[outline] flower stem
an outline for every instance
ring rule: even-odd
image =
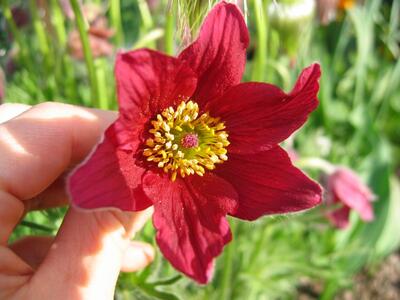
[[[105,63],[106,63],[103,59],[99,59],[95,61],[96,67],[96,75],[99,82],[100,83],[99,88],[99,98],[98,96],[99,104],[99,108],[104,109],[109,109],[109,106],[106,86],[107,88],[107,81],[105,69],[106,67]]]
[[[63,48],[65,48],[67,39],[67,36],[66,31],[64,25],[64,19],[60,6],[59,2],[56,0],[51,0],[52,10],[52,14],[51,19],[54,26],[59,45]]]
[[[83,49],[84,57],[88,73],[90,84],[91,93],[91,97],[92,103],[94,107],[98,107],[98,84],[93,56],[90,46],[89,41],[87,30],[88,25],[85,22],[84,18],[77,0],[69,0],[74,13]]]
[[[69,102],[73,103],[77,103],[78,98],[75,77],[74,67],[71,61],[71,59],[67,54],[67,35],[66,30],[64,24],[65,20],[58,0],[51,0],[51,17],[52,23],[55,29],[56,36],[58,45],[59,53],[57,53],[58,57],[62,57],[61,59],[62,65],[61,72],[61,83],[64,87],[65,95]],[[60,82],[60,79],[57,80]]]
[[[153,27],[153,20],[151,16],[151,13],[148,6],[147,2],[144,0],[138,0],[138,4],[143,24],[143,28],[145,32],[146,31]]]
[[[35,32],[39,42],[39,49],[43,57],[45,64],[46,67],[49,71],[52,67],[52,62],[51,53],[48,41],[46,34],[46,30],[43,25],[43,23],[40,18],[38,8],[35,0],[30,0],[29,5],[31,12],[33,20],[33,24]]]
[[[264,81],[264,78],[267,54],[267,26],[265,8],[262,0],[254,0],[254,10],[256,22],[257,40],[257,45],[255,57],[253,64],[252,77],[252,81]]]
[[[269,230],[270,232],[271,228],[268,223],[262,231],[262,233],[255,244],[252,248],[252,253],[251,258],[248,264],[247,268],[248,270],[252,270],[256,262],[258,257],[261,252],[263,246],[266,239],[267,235],[269,235]]]
[[[112,0],[114,1],[110,1],[110,14],[112,27],[116,30],[115,39],[115,43],[118,45],[122,45],[124,40],[124,35],[122,26],[121,13],[120,0]]]
[[[231,283],[232,278],[233,264],[234,248],[234,244],[232,243],[225,248],[224,255],[224,270],[222,276],[222,280],[221,295],[220,299],[223,300],[230,300],[232,295],[232,281]],[[236,228],[236,224],[235,220],[231,220],[230,225],[232,233],[233,236],[234,234]]]
[[[168,9],[166,13],[165,31],[164,38],[165,48],[165,52],[170,55],[174,55],[174,38],[173,40],[174,32],[174,23],[175,19],[171,9]]]

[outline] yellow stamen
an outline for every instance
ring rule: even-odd
[[[198,104],[192,101],[182,102],[175,108],[169,107],[156,116],[156,120],[151,121],[152,128],[148,132],[153,136],[145,141],[146,148],[142,151],[147,160],[153,162],[166,173],[170,173],[172,182],[176,180],[177,175],[184,177],[195,174],[203,176],[207,169],[211,170],[215,169],[215,164],[220,164],[228,159],[226,147],[229,145],[228,134],[225,130],[225,124],[218,118],[214,118],[205,113],[199,116],[199,109]]]

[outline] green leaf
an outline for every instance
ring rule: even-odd
[[[374,258],[379,259],[383,258],[388,255],[393,251],[400,246],[400,221],[400,203],[399,199],[400,191],[400,182],[396,177],[392,176],[390,179],[390,197],[387,204],[387,214],[385,220],[384,226],[381,234],[376,244],[375,249]]]

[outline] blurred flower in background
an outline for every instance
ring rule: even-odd
[[[336,12],[338,4],[338,0],[317,0],[318,17],[321,24],[326,25],[336,18]]]
[[[109,56],[113,55],[114,48],[110,40],[110,39],[115,33],[113,29],[109,28],[107,19],[102,8],[100,6],[93,4],[86,4],[82,6],[83,14],[89,25],[88,36],[91,49],[94,57]],[[78,30],[75,29],[69,33],[68,44],[69,49],[72,56],[78,59],[83,59],[84,55],[81,41]],[[70,14],[74,19],[73,13],[71,14],[69,6],[65,5],[64,8],[69,16]]]
[[[357,1],[355,0],[339,0],[338,7],[340,9],[348,9],[353,7]]]
[[[17,54],[17,49],[13,49],[7,53],[6,61],[5,63],[5,67],[4,72],[5,70],[5,75],[10,76],[17,70],[17,66],[15,58],[16,58]]]
[[[14,63],[12,62],[18,49],[13,49],[8,53],[7,53],[11,46],[14,40],[13,34],[9,27],[5,26],[4,28],[0,27],[1,44],[0,51],[2,51],[0,55],[6,57],[5,62],[6,60],[5,67],[5,72],[7,75],[13,72],[15,68]],[[11,7],[11,16],[13,20],[15,25],[17,29],[22,29],[28,26],[31,21],[30,11],[21,5],[17,6],[15,5]]]
[[[282,47],[292,59],[296,58],[300,44],[306,41],[310,32],[312,22],[315,12],[315,0],[284,0],[282,1],[272,1],[268,7],[268,13],[272,28],[278,32]]]
[[[12,16],[17,27],[20,28],[24,27],[29,24],[30,20],[30,14],[28,10],[21,6],[15,6],[11,8]]]
[[[20,47],[12,47],[14,41],[14,37],[12,31],[9,26],[5,26],[4,32],[5,36],[5,43],[0,48],[1,53],[0,57],[4,55],[4,60],[3,71],[4,69],[3,79],[5,85],[5,77],[11,76],[18,68],[18,63],[15,59],[20,51]],[[11,8],[11,16],[14,23],[17,29],[23,30],[27,30],[32,21],[31,14],[29,10],[22,4],[17,5],[13,5]],[[0,32],[4,28],[0,28]],[[4,97],[4,93],[2,96]]]
[[[160,0],[146,0],[148,6],[151,11],[155,11],[160,4]]]
[[[321,24],[326,25],[335,20],[338,11],[352,8],[356,3],[356,1],[354,0],[317,0],[318,17]]]
[[[349,224],[349,219],[350,211],[353,210],[359,214],[362,220],[368,222],[374,220],[374,214],[371,202],[375,199],[375,195],[371,191],[352,170],[343,167],[339,167],[328,177],[326,190],[327,196],[327,204],[338,204],[342,206],[332,212],[328,213],[328,217],[335,226],[342,229],[346,228]]]
[[[74,19],[74,14],[69,0],[60,0],[59,2],[62,9],[66,17],[70,19]],[[82,1],[80,0],[77,2],[81,5],[82,5]]]

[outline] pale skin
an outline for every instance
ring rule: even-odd
[[[65,187],[65,178],[67,173],[88,155],[101,136],[106,127],[117,117],[117,113],[54,103],[44,103],[32,107],[19,104],[5,104],[0,106],[0,299],[113,299],[117,279],[120,271],[136,271],[148,265],[154,259],[154,250],[150,245],[132,240],[133,236],[139,231],[151,215],[151,208],[139,213],[108,210],[88,212],[70,208],[56,237],[26,237],[9,245],[9,237],[27,211],[65,205],[69,202]]]

